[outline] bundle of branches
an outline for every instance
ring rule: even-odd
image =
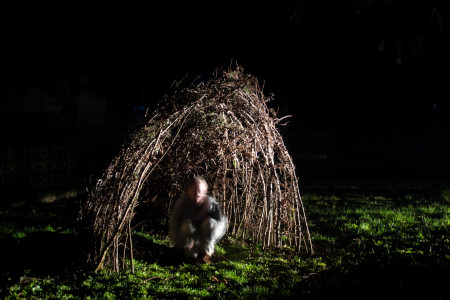
[[[210,192],[221,204],[229,220],[228,233],[248,242],[259,243],[266,247],[289,247],[312,253],[311,241],[293,162],[277,129],[280,121],[273,110],[268,108],[267,103],[272,98],[264,96],[256,78],[243,72],[239,66],[234,71],[224,72],[209,82],[182,88],[176,86],[173,92],[165,97],[143,127],[133,135],[130,141],[112,162],[80,211],[79,219],[91,230],[92,243],[89,253],[89,260],[97,270],[107,265],[111,266],[116,270],[125,265],[125,257],[132,258],[131,224],[138,202],[145,206],[153,220],[166,219],[175,198],[180,196],[191,175],[202,174],[210,185]]]

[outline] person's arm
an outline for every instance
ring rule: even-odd
[[[210,205],[210,209],[208,215],[208,217],[210,217],[218,221],[222,218],[223,214],[219,204],[213,197],[209,196]]]

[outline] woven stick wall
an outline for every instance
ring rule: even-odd
[[[209,184],[211,193],[221,204],[229,220],[228,234],[252,243],[260,243],[265,247],[289,247],[308,253],[312,252],[312,245],[293,162],[277,129],[280,121],[265,103],[272,99],[264,96],[256,78],[243,72],[238,66],[235,71],[228,71],[208,82],[186,88],[175,87],[173,92],[165,97],[143,128],[133,135],[130,141],[112,162],[80,211],[79,219],[89,231],[92,240],[88,260],[97,270],[109,265],[118,271],[124,265],[126,257],[132,258],[131,224],[137,204],[144,200],[152,218],[166,218],[176,197],[180,196],[190,177],[195,174],[203,175]]]

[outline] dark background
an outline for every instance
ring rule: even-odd
[[[2,12],[1,30],[0,111],[2,137],[0,162],[2,191],[20,188],[32,189],[80,184],[91,174],[98,176],[132,131],[141,126],[145,109],[152,109],[167,91],[174,80],[179,80],[187,74],[199,80],[209,80],[217,68],[227,69],[237,63],[260,80],[266,94],[274,94],[275,101],[269,104],[279,110],[279,115],[293,115],[289,124],[281,129],[301,180],[318,179],[364,178],[383,179],[426,179],[447,178],[450,165],[449,123],[450,119],[449,95],[450,61],[448,10],[442,1],[421,0],[345,1],[330,1],[298,0],[294,1],[236,2],[231,1],[199,3],[151,2],[145,6],[110,4],[101,7],[85,5],[5,7]]]

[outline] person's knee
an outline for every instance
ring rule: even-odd
[[[210,218],[202,224],[202,230],[207,234],[208,238],[214,241],[215,242],[217,242],[222,238],[226,231],[228,223],[225,217],[220,220],[217,220]]]
[[[194,225],[193,225],[191,220],[187,219],[186,219],[184,220],[183,220],[180,226],[180,232],[182,232],[188,234],[188,235],[193,233],[195,230]]]
[[[186,219],[182,221],[179,227],[173,231],[175,232],[171,232],[171,237],[175,244],[175,246],[183,248],[187,246],[190,244],[195,232],[195,229],[191,221]]]
[[[206,233],[209,234],[213,231],[215,227],[217,222],[213,219],[212,218],[208,218],[202,222],[200,227],[202,232],[202,233]]]
[[[208,218],[207,220],[203,221],[200,227],[202,243],[204,247],[208,248],[208,252],[213,251],[215,245],[223,236],[226,230],[227,223],[226,220],[216,220],[212,218]]]

